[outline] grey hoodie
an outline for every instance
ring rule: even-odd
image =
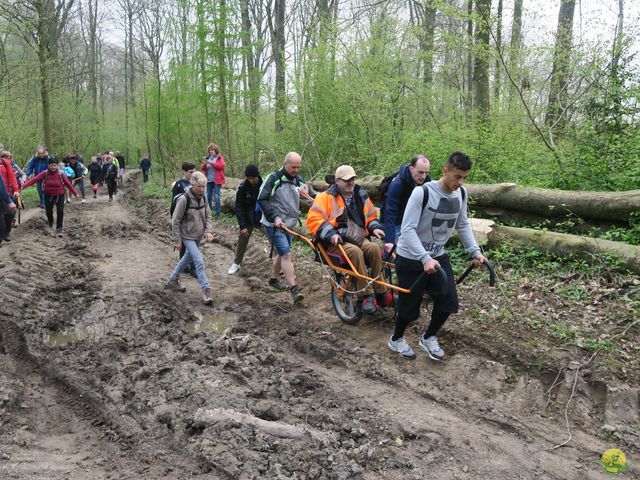
[[[409,199],[403,218],[401,229],[401,235],[397,245],[397,252],[400,256],[414,260],[418,260],[425,264],[430,259],[441,256],[444,252],[445,245],[453,233],[454,228],[458,230],[459,236],[467,253],[474,257],[481,253],[480,249],[475,239],[467,217],[467,196],[463,199],[460,188],[450,193],[444,191],[440,185],[439,181],[432,181],[420,186],[415,187]],[[429,188],[428,205],[422,210],[424,194],[423,188]]]

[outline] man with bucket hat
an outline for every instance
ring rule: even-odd
[[[319,240],[325,243],[330,254],[339,252],[338,244],[342,243],[347,254],[358,272],[367,276],[367,265],[371,270],[370,275],[374,278],[380,276],[383,264],[380,247],[367,239],[372,236],[380,239],[384,238],[384,232],[377,218],[377,214],[366,190],[355,184],[356,174],[350,165],[342,165],[335,171],[335,183],[324,192],[317,196],[307,216],[307,228]],[[393,302],[385,287],[368,285],[366,280],[358,280],[357,287],[359,291],[362,311],[366,314],[376,313],[378,304],[385,307]],[[362,233],[358,236],[353,233],[358,231]]]
[[[417,356],[404,337],[405,330],[410,322],[419,318],[424,290],[430,293],[434,303],[430,323],[427,329],[420,337],[419,346],[431,359],[439,361],[445,358],[444,351],[440,347],[436,335],[450,315],[458,312],[458,300],[452,267],[444,248],[455,228],[466,251],[474,260],[474,265],[479,266],[486,260],[474,237],[467,216],[467,196],[462,186],[472,167],[471,159],[462,152],[454,152],[449,157],[439,180],[428,182],[413,189],[402,219],[401,234],[397,245],[396,269],[399,287],[412,289],[411,294],[399,293],[395,331],[388,341],[388,348],[407,359],[413,359]],[[439,265],[446,274],[446,282],[441,275],[433,275]]]

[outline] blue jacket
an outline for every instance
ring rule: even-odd
[[[1,175],[0,176],[0,205],[2,205],[6,206],[12,203],[13,201],[8,192],[3,179]]]
[[[34,176],[48,169],[48,164],[50,156],[47,155],[41,159],[34,155],[30,160],[28,165],[25,171],[25,175],[28,177],[33,174]]]
[[[385,243],[394,243],[396,239],[395,232],[396,225],[401,225],[405,209],[410,196],[415,186],[411,173],[409,169],[410,164],[405,164],[400,169],[399,174],[390,182],[384,207],[384,218],[383,229],[385,233]],[[426,181],[430,181],[429,176]]]

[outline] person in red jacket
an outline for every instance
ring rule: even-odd
[[[221,207],[221,203],[220,194],[222,186],[225,182],[225,176],[224,174],[225,162],[224,158],[221,154],[219,148],[216,144],[212,143],[208,145],[208,155],[205,159],[201,167],[202,172],[207,176],[207,186],[206,195],[209,206],[213,211],[212,201],[215,197],[215,218],[219,218]]]
[[[16,176],[11,163],[11,152],[3,151],[0,155],[0,176],[2,177],[8,193],[15,203],[19,194],[19,188]],[[3,217],[0,217],[0,222],[4,222],[5,228],[4,233],[0,241],[10,241],[9,235],[15,219],[15,210],[12,214],[10,211],[6,210]]]
[[[48,169],[33,177],[23,184],[22,189],[26,188],[42,180],[46,214],[51,236],[57,235],[60,238],[63,234],[62,228],[65,199],[65,186],[73,195],[77,200],[78,194],[73,186],[63,173],[59,171],[58,163],[54,158],[50,158],[48,164]],[[53,210],[54,204],[56,207],[56,229],[54,234],[53,225]]]

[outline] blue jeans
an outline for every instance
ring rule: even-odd
[[[222,185],[214,182],[207,182],[207,199],[210,209],[213,210],[213,206],[212,202],[215,196],[215,215],[217,219],[220,215],[221,203],[220,194]]]
[[[292,239],[291,234],[279,228],[276,228],[272,226],[265,226],[265,230],[269,241],[273,244],[273,248],[279,256],[284,256],[291,252],[291,245]]]
[[[45,205],[45,201],[43,189],[43,184],[44,180],[41,180],[36,183],[37,190],[39,198],[39,205],[42,209]]]
[[[170,277],[171,280],[177,280],[181,274],[189,264],[194,263],[198,281],[202,289],[208,289],[210,288],[207,276],[206,276],[204,260],[199,249],[199,242],[192,240],[182,240],[182,244],[184,245],[186,251],[182,258],[180,259]]]

